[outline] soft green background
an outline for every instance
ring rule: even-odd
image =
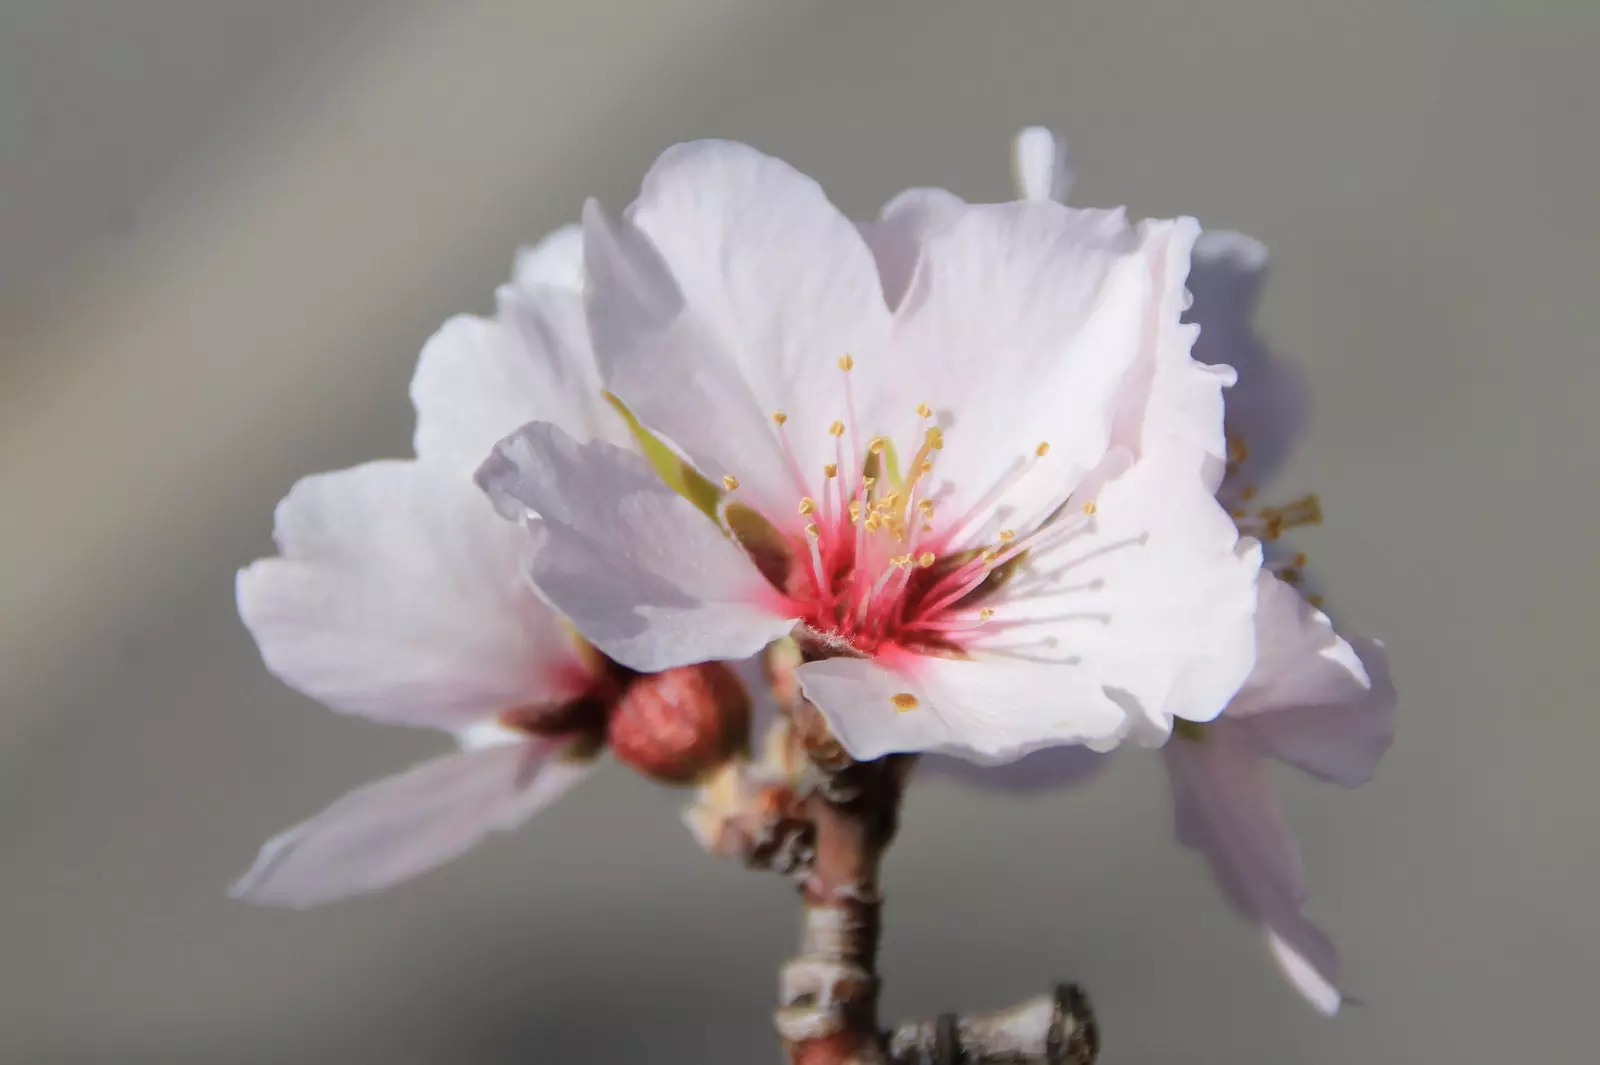
[[[1318,406],[1313,433],[1280,489],[1321,491],[1330,520],[1301,540],[1348,626],[1390,640],[1403,697],[1401,738],[1377,783],[1357,795],[1286,780],[1319,916],[1346,949],[1350,985],[1368,1004],[1328,1023],[1294,999],[1193,858],[1172,845],[1158,759],[1132,751],[1080,793],[1002,801],[932,781],[915,791],[889,873],[888,1017],[1007,1003],[1067,975],[1085,980],[1101,1006],[1111,1062],[1395,1064],[1593,1061],[1600,855],[1595,826],[1597,503],[1600,90],[1600,5],[1422,0],[1032,3],[381,3],[376,0],[10,0],[0,4],[0,1060],[11,1062],[737,1063],[776,1060],[764,1017],[796,917],[785,887],[700,857],[676,822],[675,796],[611,772],[517,836],[392,894],[305,915],[249,909],[222,896],[262,839],[352,786],[437,749],[423,737],[334,717],[269,679],[232,611],[232,570],[269,549],[270,509],[295,476],[408,449],[406,383],[420,342],[450,312],[486,308],[516,245],[575,215],[587,192],[619,208],[658,149],[699,134],[745,138],[817,175],[846,209],[864,214],[903,185],[941,182],[975,198],[1006,195],[1006,142],[1017,125],[1045,121],[1067,134],[1081,167],[1075,200],[1247,229],[1270,243],[1277,263],[1260,318],[1279,347],[1307,369]]]

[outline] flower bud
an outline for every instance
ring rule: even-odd
[[[737,674],[724,663],[711,662],[644,675],[632,681],[613,706],[608,722],[607,739],[617,759],[645,775],[667,783],[692,784],[748,748],[751,700]]]

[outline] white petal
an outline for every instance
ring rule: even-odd
[[[446,323],[425,345],[410,390],[418,414],[414,449],[425,460],[447,464],[467,481],[497,440],[532,420],[551,420],[581,439],[607,439],[620,444],[628,440],[626,425],[606,402],[588,337],[581,294],[546,286],[509,286],[500,289],[496,318],[459,316]]]
[[[1127,376],[1147,346],[1154,323],[1165,314],[1176,327],[1177,305],[1165,306],[1152,286],[1152,258],[1167,256],[1164,228],[1133,229],[1122,212],[1078,211],[1045,201],[969,207],[956,218],[928,230],[912,287],[897,310],[895,345],[900,367],[898,422],[874,431],[896,440],[915,439],[916,403],[927,402],[945,429],[944,449],[937,454],[932,479],[941,510],[951,517],[966,513],[1021,463],[1032,461],[1040,443],[1049,443],[1048,454],[1007,494],[990,532],[1003,523],[1017,526],[1048,513],[1103,456]]]
[[[287,683],[339,710],[385,720],[454,730],[512,708],[575,695],[588,673],[560,619],[532,593],[520,573],[522,533],[499,518],[465,476],[420,462],[385,461],[307,478],[297,483],[276,511],[275,535],[282,557],[258,560],[237,576],[238,607],[269,668]]]
[[[584,283],[583,238],[581,225],[567,225],[549,233],[533,246],[519,249],[516,255],[511,288],[527,292],[548,286],[581,295]]]
[[[1193,324],[1180,324],[1180,316],[1189,303],[1185,282],[1189,274],[1191,250],[1202,233],[1191,218],[1172,223],[1145,223],[1141,232],[1151,250],[1148,260],[1153,298],[1142,350],[1125,388],[1113,435],[1114,442],[1139,454],[1166,441],[1176,441],[1199,449],[1209,457],[1207,481],[1214,489],[1220,482],[1226,460],[1223,389],[1234,383],[1233,369],[1225,365],[1209,365],[1191,356],[1201,331]]]
[[[1027,200],[1064,202],[1072,184],[1073,174],[1069,161],[1066,143],[1047,128],[1036,126],[1023,129],[1017,135],[1014,142],[1013,164],[1015,181],[1021,197]]]
[[[544,739],[450,754],[350,792],[321,813],[267,842],[250,871],[231,889],[234,896],[254,903],[302,908],[380,889],[430,870],[461,855],[492,832],[513,829],[559,797],[591,771],[593,763],[566,761],[560,755],[564,745]]]
[[[802,471],[816,478],[835,451],[827,426],[845,415],[845,376],[836,363],[848,353],[856,362],[854,384],[866,418],[881,366],[889,319],[872,254],[853,224],[831,206],[817,184],[786,165],[741,144],[707,141],[671,147],[653,166],[623,226],[606,227],[597,210],[586,211],[591,327],[607,382],[645,422],[676,442],[712,478],[734,473],[754,503],[775,515],[788,513],[798,496],[768,416],[779,409],[789,415],[788,431]]]
[[[501,442],[478,474],[479,483],[505,514],[525,507],[541,517],[535,534],[531,575],[541,591],[588,639],[615,660],[640,671],[654,671],[712,659],[738,659],[752,655],[793,627],[775,593],[740,549],[702,511],[662,483],[643,457],[602,442],[580,444],[555,426],[536,422]]]
[[[1253,319],[1267,267],[1267,248],[1251,237],[1232,231],[1207,231],[1196,241],[1188,286],[1195,300],[1185,319],[1201,327],[1193,350],[1194,358],[1204,363],[1231,366],[1239,379],[1228,393],[1226,415],[1227,431],[1247,445],[1247,456],[1229,482],[1235,487],[1260,486],[1272,477],[1304,434],[1310,411],[1309,388],[1302,368],[1275,355],[1258,334]]]
[[[891,310],[897,309],[908,291],[921,258],[923,246],[928,232],[959,217],[967,207],[963,200],[946,190],[934,188],[920,188],[903,191],[885,205],[878,220],[858,226],[876,260],[885,300]]]
[[[1126,726],[1126,713],[1076,667],[1056,663],[990,662],[937,658],[920,659],[898,670],[875,660],[838,658],[806,664],[797,671],[806,695],[824,715],[838,740],[855,759],[866,760],[897,752],[943,752],[988,765],[1008,762],[1046,746],[1104,742],[1117,736]]]
[[[1255,580],[1261,557],[1253,542],[1241,542],[1231,520],[1210,495],[1199,472],[1203,458],[1195,451],[1169,446],[1144,458],[1100,488],[1091,520],[1069,513],[1060,520],[1081,522],[1080,531],[1033,553],[1015,576],[986,602],[996,613],[972,641],[971,650],[989,656],[1013,655],[1074,662],[1141,719],[1133,731],[1140,740],[1163,738],[1174,716],[1206,721],[1218,714],[1242,684],[1254,661]]]
[[[1267,937],[1269,949],[1284,975],[1301,995],[1315,1008],[1327,1017],[1338,1013],[1343,1001],[1342,992],[1323,974],[1336,968],[1331,945],[1327,945],[1325,940],[1311,940],[1326,948],[1321,954],[1321,968],[1277,933],[1269,931]]]
[[[1347,693],[1338,701],[1290,706],[1241,718],[1238,723],[1258,750],[1294,765],[1322,779],[1348,787],[1356,787],[1369,781],[1394,738],[1395,693],[1382,643],[1358,640],[1354,646],[1371,687],[1341,683],[1324,692],[1329,697],[1336,697],[1335,688]]]
[[[1338,956],[1324,933],[1301,913],[1307,895],[1300,857],[1263,764],[1233,730],[1233,723],[1224,720],[1207,727],[1199,741],[1176,736],[1163,750],[1172,786],[1179,841],[1203,853],[1230,902],[1245,916],[1262,925],[1279,945],[1274,954],[1283,961],[1282,947],[1289,947],[1298,964],[1284,967],[1297,987],[1320,1009],[1330,1013],[1328,993],[1338,980]]]

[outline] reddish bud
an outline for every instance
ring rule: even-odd
[[[747,748],[750,719],[750,699],[735,671],[721,663],[705,663],[637,677],[614,704],[608,722],[607,738],[617,758],[647,776],[667,783],[686,784],[695,782]]]

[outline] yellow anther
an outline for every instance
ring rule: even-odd
[[[774,423],[779,426],[783,426],[788,419],[787,414],[780,410],[772,413],[771,418]]]
[[[1311,595],[1306,598],[1307,603],[1314,608],[1321,608],[1325,602],[1324,597],[1317,595]]]
[[[726,490],[730,492],[736,490],[739,486],[739,480],[733,475],[729,474],[722,477],[722,482]]]
[[[854,361],[851,355],[845,354],[839,358],[837,365],[843,371],[848,372],[853,369]]]
[[[868,490],[875,486],[877,479],[871,476],[863,476],[861,484],[862,483],[863,489]]]
[[[925,440],[926,446],[933,450],[938,450],[943,448],[943,436],[942,429],[936,426],[930,428],[926,431]]]
[[[1248,447],[1241,438],[1234,436],[1228,436],[1226,442],[1229,459],[1237,463],[1241,463],[1247,460],[1249,453]]]
[[[812,514],[816,509],[817,504],[812,497],[807,496],[802,498],[799,503],[799,512],[802,516]]]
[[[925,418],[931,417],[933,412],[931,407],[926,403],[921,403],[917,406],[916,411],[920,417]]]
[[[859,519],[862,508],[862,503],[858,500],[852,500],[848,506],[848,511],[851,521],[853,522]]]
[[[1005,543],[1012,541],[1015,537],[1015,531],[1007,528],[999,531],[997,537],[1000,542]]]
[[[981,556],[982,560],[986,563],[992,563],[1000,557],[1000,551],[991,548],[984,551]]]
[[[924,499],[918,502],[917,508],[920,514],[925,518],[930,518],[934,512],[936,504],[934,500],[930,499]]]
[[[918,698],[909,692],[899,692],[890,697],[890,701],[896,710],[903,713],[916,709],[919,705]]]
[[[920,475],[925,475],[931,472],[933,465],[931,461],[923,461],[918,467],[918,471]]]
[[[830,426],[828,432],[835,437],[842,437],[845,431],[845,424],[840,420],[835,420]]]
[[[918,559],[918,565],[923,568],[927,568],[932,566],[936,560],[936,556],[932,551],[921,553]]]
[[[1249,501],[1257,497],[1258,492],[1256,486],[1247,486],[1239,492],[1239,498],[1244,501]]]
[[[1298,568],[1302,568],[1306,566],[1308,562],[1308,556],[1304,553],[1297,553],[1292,561],[1292,565]]]
[[[901,555],[892,557],[890,560],[891,564],[897,567],[908,567],[912,561],[912,556],[909,554],[903,554]]]
[[[1041,458],[1047,455],[1050,449],[1050,445],[1046,440],[1037,445],[1035,452],[1036,456]]]
[[[837,476],[838,472],[837,464],[830,463],[825,465],[823,469],[826,478],[831,479]]]
[[[883,437],[875,437],[869,442],[868,449],[873,454],[881,454],[887,444],[887,440]]]
[[[1094,515],[1097,511],[1097,503],[1092,500],[1084,503],[1082,509],[1083,513],[1086,515]]]
[[[805,528],[806,535],[816,538],[820,537],[820,531],[818,526],[814,523],[809,523]]]
[[[980,620],[985,621],[990,620],[994,615],[994,608],[985,607],[980,610],[979,615]]]

